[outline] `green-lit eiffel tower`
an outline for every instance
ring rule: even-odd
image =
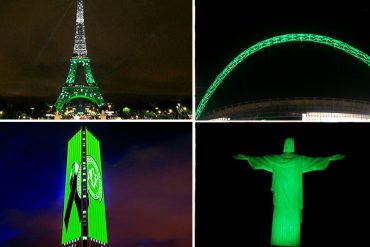
[[[67,103],[75,99],[84,99],[93,102],[99,108],[106,104],[93,77],[90,65],[90,60],[87,56],[87,51],[85,31],[84,20],[84,9],[83,0],[77,0],[77,5],[76,28],[73,56],[71,59],[70,69],[65,83],[55,105],[56,112],[61,113],[66,103]]]

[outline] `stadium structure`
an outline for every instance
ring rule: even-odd
[[[316,97],[308,98],[279,98],[245,102],[226,106],[216,109],[208,109],[205,111],[207,104],[216,90],[228,75],[241,63],[250,56],[259,51],[265,48],[283,43],[294,42],[311,42],[329,46],[342,51],[358,59],[370,67],[370,56],[346,43],[329,37],[315,34],[309,34],[301,33],[299,34],[287,34],[273,37],[259,42],[243,51],[227,65],[215,79],[209,87],[197,106],[196,115],[196,120],[215,120],[219,121],[240,120],[276,120],[319,121],[370,121],[370,101],[363,101],[350,99],[334,98],[320,98]]]
[[[370,102],[346,99],[326,98],[281,98],[279,99],[274,99],[246,102],[222,107],[207,113],[201,118],[205,120],[222,120],[226,121],[231,120],[281,120],[314,121],[322,121],[326,122],[335,121],[370,121]]]

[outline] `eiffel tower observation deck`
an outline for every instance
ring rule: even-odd
[[[83,0],[77,0],[77,7],[76,26],[74,47],[73,52],[73,56],[70,61],[70,69],[66,81],[58,98],[55,104],[55,107],[57,114],[62,113],[67,105],[74,106],[79,111],[85,112],[88,105],[98,109],[105,105],[105,102],[101,94],[98,86],[94,79],[90,65],[90,59],[87,55],[87,50],[84,20],[84,7]]]

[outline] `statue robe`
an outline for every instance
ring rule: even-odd
[[[261,169],[272,172],[272,185],[271,189],[273,193],[273,201],[274,207],[271,240],[271,245],[284,246],[300,246],[300,224],[302,221],[303,197],[303,193],[302,174],[306,172],[321,170],[323,170],[327,168],[330,162],[329,158],[313,158],[292,153],[285,153],[280,155],[269,155],[257,157],[248,157],[249,163],[253,169]]]

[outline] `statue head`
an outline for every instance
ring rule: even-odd
[[[284,149],[283,152],[286,153],[294,153],[294,139],[292,138],[287,138],[285,141],[284,145]]]

